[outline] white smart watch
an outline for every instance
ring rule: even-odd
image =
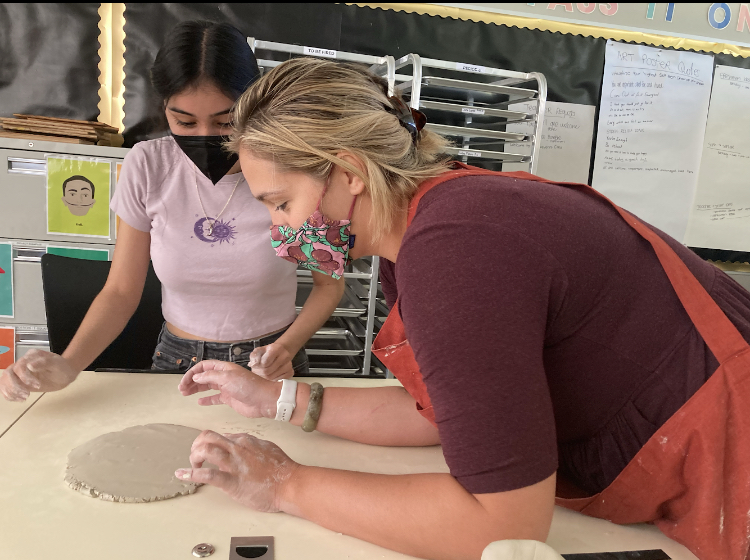
[[[277,402],[277,410],[275,420],[280,421],[289,422],[296,406],[297,381],[286,379],[282,380],[282,388],[280,396]]]

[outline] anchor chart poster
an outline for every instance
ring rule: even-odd
[[[47,233],[56,234],[110,238],[110,181],[111,175],[110,162],[86,158],[69,158],[48,156],[47,161]]]
[[[680,241],[684,240],[689,214],[697,183],[713,76],[713,56],[695,53],[619,43],[609,40],[606,47],[597,141],[592,186],[621,206]]]

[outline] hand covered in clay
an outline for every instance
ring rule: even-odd
[[[293,461],[274,443],[256,438],[247,434],[227,434],[223,436],[208,430],[201,433],[192,445],[190,458],[191,468],[179,469],[174,474],[179,479],[215,486],[223,490],[231,497],[246,506],[262,512],[277,512],[281,510],[281,494],[284,485],[300,465]],[[216,465],[218,469],[201,468],[206,461]]]
[[[263,378],[274,381],[293,377],[294,373],[292,362],[293,357],[287,349],[280,343],[274,341],[274,343],[254,349],[250,356],[249,366],[255,374]]]
[[[41,392],[56,391],[64,388],[77,378],[79,372],[73,368],[67,360],[60,355],[45,351],[35,349],[30,351],[5,369],[0,376],[0,391],[6,400],[13,401],[22,401],[29,397],[30,392]]]
[[[180,382],[178,388],[185,397],[203,391],[216,390],[220,393],[198,399],[198,404],[204,406],[222,404],[226,404],[242,415],[251,418],[275,418],[276,412],[276,402],[280,394],[281,384],[264,379],[247,370],[238,364],[213,360],[205,360],[197,364],[187,371]]]

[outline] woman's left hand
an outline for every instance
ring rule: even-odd
[[[254,374],[265,379],[273,381],[284,379],[291,379],[294,375],[294,371],[292,363],[293,356],[282,344],[275,342],[268,345],[257,348],[250,354],[249,366]]]
[[[281,510],[281,496],[284,485],[293,475],[299,465],[293,461],[275,444],[243,433],[222,435],[208,430],[201,433],[193,443],[190,458],[191,468],[178,469],[174,474],[179,479],[216,486],[244,505],[261,512],[277,512]],[[215,465],[219,469],[201,468],[205,460]]]
[[[249,418],[274,418],[276,414],[277,402],[281,389],[281,384],[263,379],[238,364],[213,360],[205,360],[198,363],[185,373],[178,387],[183,396],[187,396],[200,392],[216,389],[219,393],[198,399],[198,404],[204,406],[226,404],[242,415]]]

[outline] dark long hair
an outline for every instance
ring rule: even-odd
[[[158,53],[151,69],[151,82],[162,104],[174,95],[196,86],[203,81],[210,82],[235,101],[259,76],[260,72],[254,55],[243,34],[236,28],[226,23],[218,23],[206,21],[187,21],[179,24],[172,29]]]

